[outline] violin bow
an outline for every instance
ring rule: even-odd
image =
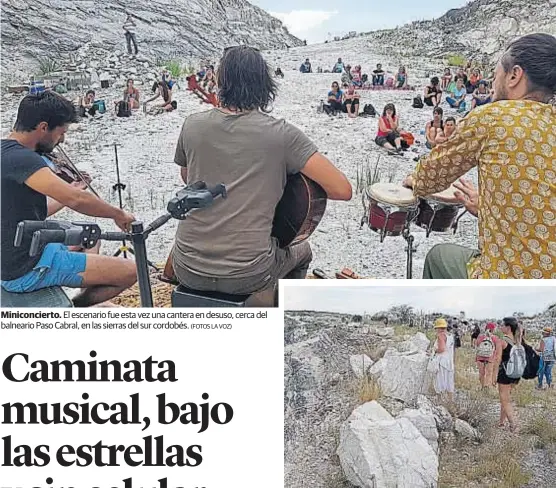
[[[57,148],[60,153],[64,158],[71,168],[78,176],[81,180],[87,187],[97,198],[102,199],[99,195],[94,189],[86,180],[82,174],[71,160],[60,145],[58,145]]]

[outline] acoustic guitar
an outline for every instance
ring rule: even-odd
[[[323,188],[317,183],[301,173],[288,176],[282,197],[276,206],[271,235],[277,239],[281,249],[307,240],[320,223],[326,209],[327,195]],[[168,282],[177,283],[174,273],[170,254],[166,263],[161,279]]]

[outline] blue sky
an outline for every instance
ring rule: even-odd
[[[282,0],[278,2],[274,0],[249,0],[254,4],[266,10],[284,22],[292,34],[311,43],[320,43],[327,39],[328,32],[332,35],[342,35],[350,31],[362,32],[384,28],[391,28],[415,20],[422,20],[436,18],[444,14],[447,10],[460,7],[469,2],[462,0],[446,0],[442,2],[421,2],[413,0],[380,1],[370,0],[360,2],[343,2],[328,0]]]
[[[516,312],[531,314],[543,311],[549,305],[556,302],[556,286],[432,286],[395,287],[385,286],[352,286],[348,287],[338,286],[285,286],[284,291],[284,309],[289,310],[319,310],[346,313],[372,313],[385,310],[394,305],[408,304],[426,312],[437,311],[455,315],[464,310],[468,317],[504,317]]]

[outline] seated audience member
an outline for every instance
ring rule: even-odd
[[[349,64],[345,66],[344,71],[342,74],[341,78],[341,82],[344,83],[351,83],[351,78],[352,80],[351,73],[351,64],[350,66]]]
[[[80,292],[72,299],[75,306],[91,306],[109,300],[136,282],[135,263],[131,260],[85,252],[74,252],[61,243],[47,243],[36,256],[29,256],[31,239],[24,239],[20,247],[13,244],[19,222],[26,220],[43,221],[66,206],[79,213],[93,217],[112,219],[121,230],[129,231],[135,216],[109,204],[77,185],[70,184],[55,174],[40,154],[50,154],[58,144],[63,142],[70,124],[77,122],[74,107],[70,101],[51,91],[41,93],[24,97],[19,106],[13,131],[1,141],[2,156],[1,161],[1,285],[6,291],[14,293],[26,293],[54,286],[81,288]]]
[[[467,83],[466,85],[467,93],[470,94],[474,92],[478,87],[479,82],[481,79],[481,74],[479,70],[475,68],[475,69],[472,70]]]
[[[377,64],[377,68],[373,71],[372,76],[372,80],[373,86],[375,86],[380,85],[380,86],[384,85],[385,72],[384,71],[381,64]]]
[[[446,90],[452,80],[452,74],[450,68],[445,68],[444,74],[443,75],[441,79],[441,88],[442,90]]]
[[[446,98],[447,103],[453,108],[457,108],[459,112],[463,112],[466,108],[466,104],[465,100],[467,93],[464,84],[463,80],[461,77],[456,80],[456,85],[453,92],[449,95],[452,95]]]
[[[477,89],[473,93],[471,108],[473,109],[477,106],[484,105],[491,102],[491,98],[492,96],[491,92],[487,87],[487,83],[485,80],[481,80],[478,84]]]
[[[360,99],[360,95],[355,91],[355,86],[351,85],[344,94],[344,110],[350,118],[354,118],[358,116],[359,112]]]
[[[442,91],[439,87],[439,80],[436,76],[430,79],[430,84],[425,87],[424,94],[424,103],[429,106],[434,106],[434,107],[438,106],[441,102],[442,96]]]
[[[206,91],[207,91],[208,89],[209,83],[211,86],[215,84],[215,79],[214,70],[212,66],[210,66],[207,70],[204,77],[200,83],[202,88]]]
[[[357,87],[361,87],[362,85],[362,78],[361,67],[362,66],[359,65],[355,66],[351,73],[351,80],[353,85]]]
[[[399,88],[404,88],[407,86],[408,82],[408,77],[407,72],[405,66],[401,66],[396,76],[396,88],[401,89]]]
[[[88,90],[85,96],[81,98],[80,103],[79,112],[82,117],[89,115],[94,116],[99,108],[95,104],[95,90]]]
[[[336,73],[341,74],[344,70],[344,63],[342,62],[342,58],[338,58],[337,62],[336,63],[332,69],[332,73]]]
[[[466,86],[468,81],[468,77],[463,68],[460,67],[457,72],[455,77],[454,80],[455,81],[457,82],[458,79],[461,79],[463,82],[464,87]]]
[[[399,131],[399,119],[396,115],[396,110],[394,104],[389,103],[384,107],[383,114],[379,120],[379,125],[377,135],[375,139],[376,144],[388,150],[390,154],[402,154],[401,137]]]
[[[139,90],[134,87],[134,80],[130,78],[127,81],[127,85],[123,95],[123,101],[128,102],[131,109],[138,109],[140,105],[140,97]]]
[[[284,78],[284,74],[281,69],[281,68],[278,67],[275,71],[275,76],[278,77]]]
[[[443,113],[442,107],[436,106],[433,111],[433,120],[429,121],[426,126],[425,132],[427,141],[425,146],[429,149],[432,149],[436,144],[436,140],[437,134],[441,133],[444,130]]]
[[[165,69],[162,73],[162,81],[165,82],[169,90],[172,90],[174,86],[177,83],[173,80],[172,79],[172,75],[170,71]]]
[[[340,90],[338,82],[333,82],[331,89],[328,94],[328,105],[324,105],[324,111],[329,114],[331,113],[335,114],[343,110],[343,106],[342,102],[343,94],[342,90]]]
[[[309,58],[307,58],[304,63],[300,66],[300,69],[299,69],[301,73],[312,73],[312,69],[311,64],[309,60]]]
[[[144,102],[145,106],[152,101],[162,97],[163,103],[155,107],[154,112],[168,112],[172,111],[177,108],[177,103],[174,101],[172,101],[172,92],[168,88],[167,84],[163,81],[159,81],[156,85],[156,92],[155,96]]]
[[[456,128],[456,121],[454,117],[447,117],[443,124],[443,129],[436,131],[435,145],[441,144],[450,138],[454,132]]]

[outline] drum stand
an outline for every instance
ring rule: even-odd
[[[407,241],[406,254],[407,259],[406,264],[406,279],[412,279],[413,255],[416,251],[416,247],[414,245],[414,236],[410,233],[409,225],[404,230],[402,234],[403,238]]]

